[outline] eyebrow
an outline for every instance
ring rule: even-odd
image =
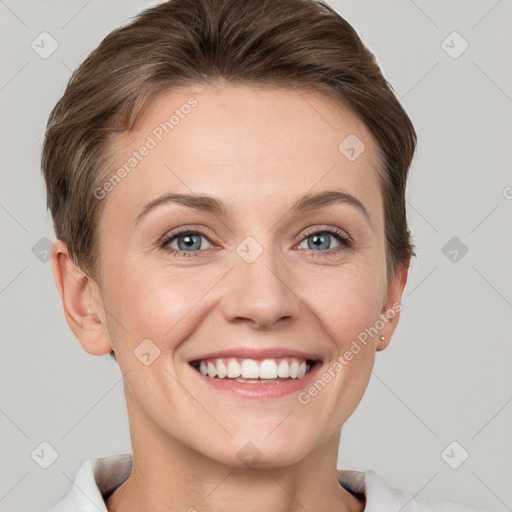
[[[136,224],[152,210],[162,205],[171,203],[178,204],[201,211],[209,212],[217,215],[228,216],[229,210],[223,202],[213,197],[205,195],[174,193],[167,193],[151,201],[145,205],[135,219]],[[294,202],[289,213],[299,213],[321,208],[338,203],[347,204],[352,206],[359,210],[363,214],[370,225],[372,224],[370,216],[367,210],[361,201],[349,193],[339,190],[328,190],[317,193],[307,193]]]

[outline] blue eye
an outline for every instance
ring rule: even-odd
[[[201,249],[201,238],[207,239],[210,244],[208,237],[200,232],[188,230],[183,230],[170,235],[162,242],[162,248],[167,247],[175,256],[180,255],[187,256],[198,255],[199,249]],[[178,247],[173,247],[171,244],[177,241]]]
[[[307,248],[316,252],[325,252],[332,253],[342,249],[352,247],[349,238],[337,229],[328,228],[321,231],[316,231],[305,236],[304,240],[308,240]],[[331,240],[332,238],[336,239],[339,245],[331,249]],[[322,249],[327,249],[327,251],[323,251]]]
[[[352,247],[351,238],[338,229],[334,228],[327,228],[322,230],[313,231],[305,235],[302,243],[307,240],[307,248],[302,247],[301,250],[307,249],[311,251],[314,256],[328,256],[344,249],[348,249]],[[160,244],[161,248],[166,250],[171,253],[176,257],[199,256],[205,249],[202,245],[202,239],[206,239],[211,246],[212,244],[207,236],[202,232],[186,229],[172,233],[165,237]],[[336,240],[338,245],[333,248],[331,244],[332,237]],[[172,246],[175,242],[178,246]],[[205,247],[208,249],[212,247]]]

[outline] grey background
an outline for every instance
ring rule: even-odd
[[[451,1],[402,0],[390,1],[330,1],[355,28],[372,51],[415,124],[420,139],[408,186],[409,219],[419,257],[413,260],[403,299],[402,319],[389,348],[378,353],[373,376],[360,406],[344,427],[338,467],[360,470],[373,469],[394,486],[408,490],[419,497],[451,499],[493,512],[512,511],[512,461],[511,254],[512,188],[511,162],[512,118],[511,36],[512,4],[511,0]],[[86,355],[67,326],[48,262],[41,261],[47,244],[54,236],[39,165],[41,145],[48,114],[63,92],[70,74],[109,31],[154,2],[130,0],[15,1],[0,0],[2,59],[0,82],[2,185],[0,191],[1,254],[0,281],[1,342],[0,421],[1,434],[0,511],[35,511],[53,507],[68,491],[84,459],[131,451],[120,370],[109,358]],[[54,447],[59,456],[48,469],[42,469],[31,456],[44,440]],[[46,30],[60,45],[53,54],[44,60],[30,46]],[[470,457],[455,470],[447,464],[459,461],[464,449]],[[456,30],[470,46],[457,57],[464,41],[450,35]],[[441,455],[452,441],[458,442],[448,458]]]

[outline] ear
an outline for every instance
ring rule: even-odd
[[[53,275],[63,306],[66,321],[84,350],[91,355],[105,355],[112,351],[112,347],[105,320],[106,317],[100,287],[96,282],[75,265],[66,245],[62,240],[56,240],[52,246],[51,257]]]
[[[394,278],[388,285],[388,294],[387,299],[380,313],[380,318],[383,322],[384,326],[380,331],[379,336],[384,336],[384,340],[377,339],[377,351],[381,351],[387,347],[398,324],[401,308],[401,299],[407,280],[410,261],[410,257],[402,266],[398,268]]]

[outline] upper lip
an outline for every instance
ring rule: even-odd
[[[207,353],[189,359],[189,362],[217,358],[225,358],[229,357],[247,359],[255,359],[278,358],[293,357],[307,359],[314,361],[321,361],[318,355],[312,353],[283,347],[264,348],[236,347]]]

